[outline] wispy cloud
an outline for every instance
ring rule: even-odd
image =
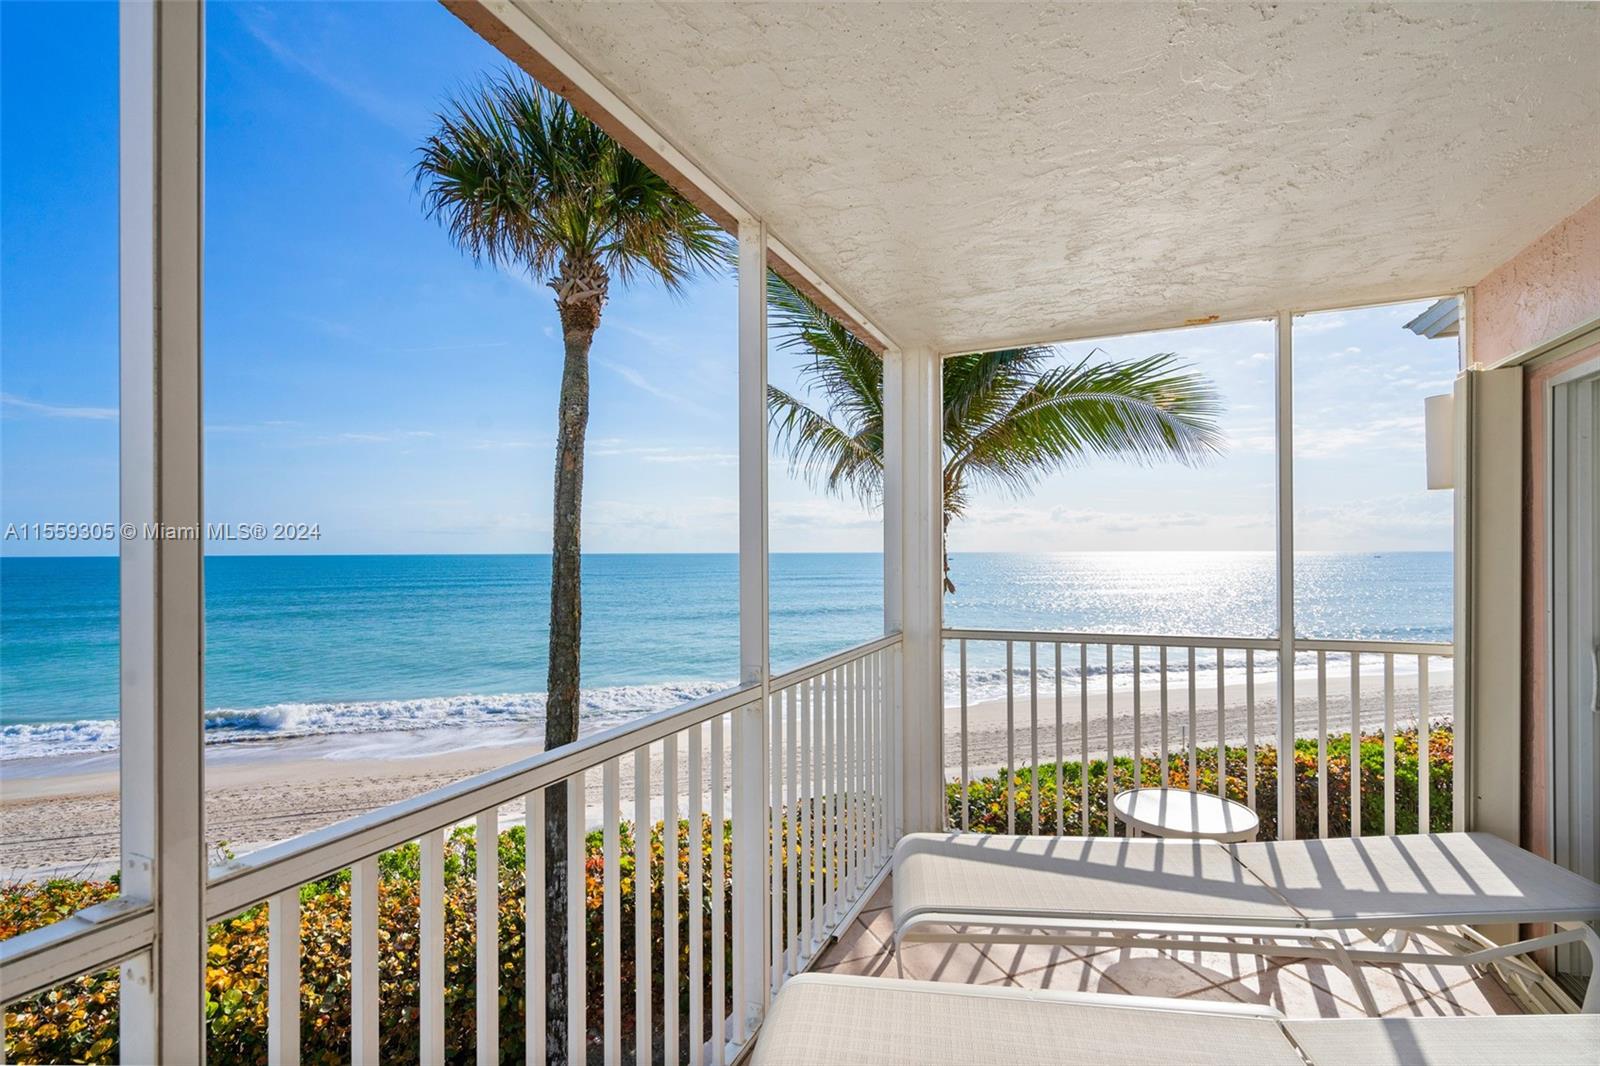
[[[1420,409],[1416,415],[1400,416],[1374,419],[1364,423],[1341,425],[1301,426],[1296,433],[1295,454],[1297,458],[1326,458],[1347,452],[1379,447],[1391,451],[1420,443],[1425,431]],[[1419,446],[1416,452],[1420,460],[1421,451]]]
[[[341,432],[329,438],[323,438],[324,441],[352,443],[393,443],[435,438],[439,435],[432,431],[420,430],[394,430],[373,432],[353,431]]]
[[[104,407],[61,405],[32,400],[6,393],[0,393],[0,403],[5,407],[41,415],[47,417],[86,420],[114,420],[118,418],[118,409],[110,407]]]
[[[604,458],[631,457],[647,463],[682,464],[702,463],[706,465],[725,466],[737,464],[738,454],[704,447],[680,447],[633,445],[616,438],[607,438],[592,443],[588,451],[591,456]]]
[[[415,138],[418,132],[414,112],[397,105],[391,95],[350,79],[337,70],[319,61],[305,46],[292,46],[276,35],[276,12],[260,6],[240,7],[236,9],[237,16],[247,32],[283,65],[303,72],[379,122],[409,139]],[[297,7],[292,16],[298,23],[310,8]]]
[[[642,391],[680,407],[689,412],[708,418],[715,418],[716,414],[697,402],[658,385],[633,368],[608,360],[596,360],[605,368],[615,373],[625,381]]]
[[[424,353],[447,352],[501,348],[509,346],[510,341],[472,341],[461,343],[398,347],[391,350],[397,353]]]

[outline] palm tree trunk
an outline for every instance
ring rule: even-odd
[[[579,725],[581,618],[581,512],[585,445],[589,408],[589,353],[603,298],[566,299],[568,291],[557,285],[557,303],[563,326],[564,362],[560,393],[556,452],[545,748],[550,750],[576,741]],[[583,877],[582,870],[567,870],[567,820],[569,803],[584,804],[583,794],[569,795],[566,783],[551,786],[546,793],[546,989],[528,989],[526,994],[547,996],[547,1062],[554,1066],[567,1063],[567,886],[569,876]]]
[[[956,593],[956,587],[951,579],[950,572],[950,562],[948,544],[948,531],[951,519],[951,512],[946,508],[943,512],[942,520],[943,528],[941,542],[944,576],[944,591],[948,594]]]

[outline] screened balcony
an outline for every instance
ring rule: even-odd
[[[889,944],[895,848],[907,834],[963,830],[1018,837],[1127,837],[1113,800],[1135,785],[1214,793],[1255,810],[1263,842],[1477,830],[1520,845],[1530,777],[1522,753],[1521,562],[1521,517],[1522,381],[1464,347],[1453,412],[1456,622],[1450,643],[1309,638],[1295,617],[1294,321],[1307,313],[1430,296],[1461,300],[1510,256],[1593,201],[1599,95],[1585,60],[1600,44],[1594,12],[1560,5],[1447,6],[1425,19],[1394,10],[1043,7],[1008,12],[1036,23],[1018,35],[983,8],[471,2],[445,4],[515,64],[564,95],[738,238],[740,684],[724,692],[217,864],[207,855],[204,819],[202,546],[176,538],[122,544],[121,896],[0,944],[0,980],[13,1003],[86,973],[119,967],[122,1061],[205,1061],[208,927],[244,915],[266,922],[270,1060],[298,1062],[319,1008],[302,973],[301,887],[349,874],[348,970],[339,974],[354,1063],[385,1058],[382,962],[400,952],[416,970],[419,1060],[732,1062],[756,1045],[769,1007],[791,977],[810,970],[943,981],[1267,1005],[1292,1016],[1351,1017],[1374,1012],[1324,961],[1163,947]],[[1273,324],[1275,632],[1089,633],[949,626],[942,596],[941,359],[975,351],[1239,319]],[[205,105],[202,6],[122,4],[122,519],[186,526],[203,523],[201,251]],[[770,667],[767,271],[788,277],[884,359],[884,636],[781,674]],[[1498,960],[1478,967],[1369,966],[1378,1013],[1429,1016],[1575,1011],[1583,1003],[1530,963]],[[567,867],[588,875],[554,887],[545,874],[545,807],[552,787],[568,795]],[[544,944],[551,895],[566,902],[566,988],[551,1019]],[[396,909],[383,880],[384,855],[418,844],[418,898]],[[1418,950],[1472,954],[1516,934],[1463,922]],[[968,681],[979,657],[1004,673],[996,710],[980,724]],[[476,885],[472,912],[451,908],[446,869]],[[1385,91],[1380,115],[1348,82],[1352,69]],[[517,853],[475,845],[515,826],[525,835]],[[1336,751],[1366,735],[1382,770]],[[1569,324],[1555,338],[1568,352],[1591,335]],[[1348,945],[1386,950],[1385,929]]]

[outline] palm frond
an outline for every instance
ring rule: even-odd
[[[508,71],[462,91],[437,115],[437,130],[421,147],[413,172],[426,215],[443,223],[453,242],[476,261],[525,268],[536,281],[550,279],[565,263],[598,264],[624,285],[647,274],[675,293],[695,274],[714,270],[730,262],[732,245],[727,235],[667,183],[560,97],[516,72]]]
[[[769,421],[774,431],[775,443],[789,454],[791,470],[802,475],[812,486],[853,495],[869,508],[880,503],[882,490],[882,455],[881,423],[875,437],[863,432],[852,433],[793,395],[775,386],[769,386],[767,391]]]
[[[1043,372],[1009,409],[974,433],[967,446],[950,457],[946,469],[1019,492],[1046,472],[1101,456],[1147,464],[1170,458],[1192,466],[1224,451],[1225,440],[1214,418],[1220,411],[1219,399],[1207,378],[1191,372],[1170,353],[1122,362],[1092,363],[1088,360]]]

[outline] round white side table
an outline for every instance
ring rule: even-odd
[[[1253,841],[1259,828],[1259,817],[1246,805],[1211,794],[1172,788],[1145,787],[1123,791],[1113,798],[1114,815],[1137,833],[1169,838],[1207,839],[1228,843]]]

